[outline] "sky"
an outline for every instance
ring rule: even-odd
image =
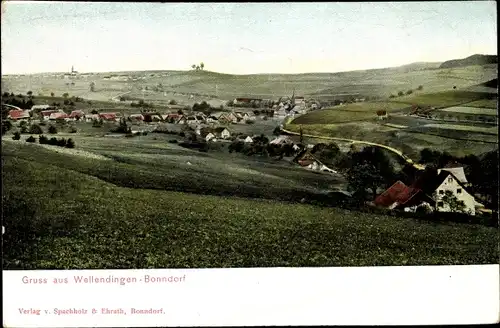
[[[464,58],[473,54],[497,54],[496,2],[492,1],[353,2],[265,3],[110,3],[9,1],[2,3],[1,32],[1,54],[2,74],[11,74],[70,71],[72,64],[78,72],[100,72],[144,70],[188,70],[192,64],[204,62],[206,70],[234,74],[332,72],[399,66],[414,62],[439,62],[451,59]]]

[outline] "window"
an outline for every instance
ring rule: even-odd
[[[453,178],[451,177],[449,177],[448,180],[449,183],[453,182]]]
[[[443,207],[444,205],[443,201],[439,201],[437,205],[439,206],[437,207]]]
[[[462,193],[462,189],[460,188],[457,189],[457,194],[461,194]]]
[[[440,195],[444,194],[444,191],[443,190],[439,190],[439,194],[442,194]]]

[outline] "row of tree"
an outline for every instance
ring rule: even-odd
[[[69,148],[73,148],[75,147],[75,143],[74,142],[71,138],[67,139],[63,138],[59,139],[53,137],[49,139],[46,137],[40,134],[39,139],[39,143],[42,144],[54,145],[57,146]],[[19,140],[21,139],[21,135],[19,132],[15,132],[12,138],[14,140]],[[37,142],[36,141],[36,137],[35,139],[32,135],[26,139],[26,142],[33,143]]]
[[[403,91],[398,91],[397,96],[401,97],[402,96],[406,94],[407,95],[409,95],[413,93],[413,91],[414,90],[410,89],[405,92]],[[423,90],[423,86],[421,85],[419,85],[416,90]],[[394,98],[397,97],[393,94],[392,94],[388,97],[390,98]]]
[[[192,64],[191,67],[192,69],[197,71],[202,70],[204,70],[205,65],[202,61],[200,64]]]

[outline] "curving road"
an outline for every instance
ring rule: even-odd
[[[303,136],[313,138],[324,139],[329,140],[344,141],[349,142],[353,144],[364,144],[378,147],[386,149],[396,154],[401,158],[407,163],[410,164],[418,170],[422,170],[425,169],[425,166],[420,164],[414,163],[412,159],[402,153],[401,151],[386,145],[365,141],[345,138],[329,137],[316,135],[304,134],[303,132]],[[285,118],[285,119],[281,127],[281,131],[290,134],[300,136],[300,133],[295,132],[287,130],[283,127],[289,122],[291,118]]]

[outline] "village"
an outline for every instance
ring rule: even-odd
[[[104,136],[111,137],[137,136],[149,133],[163,133],[181,135],[185,140],[179,144],[192,148],[202,148],[213,143],[229,143],[229,150],[255,155],[270,154],[286,160],[307,170],[325,174],[343,175],[348,181],[351,173],[351,167],[335,166],[332,161],[324,162],[320,155],[323,148],[328,147],[325,143],[304,143],[303,138],[287,134],[282,129],[283,123],[290,119],[322,107],[316,100],[308,100],[293,93],[291,97],[283,97],[274,101],[249,98],[237,98],[227,103],[226,108],[213,108],[204,101],[191,107],[175,105],[163,110],[152,108],[143,102],[139,102],[137,112],[128,114],[118,111],[101,111],[94,109],[90,111],[61,109],[49,104],[35,105],[26,110],[3,103],[3,112],[8,111],[7,119],[15,126],[46,124],[72,126],[77,123],[98,127],[106,123],[113,127]],[[376,196],[374,200],[364,202],[369,206],[397,211],[417,213],[450,212],[459,212],[471,215],[492,213],[483,204],[476,199],[464,171],[464,165],[450,160],[431,174],[424,167],[412,174],[413,178],[404,182],[398,180],[385,189],[375,188]],[[275,127],[272,133],[262,133],[261,123],[273,124]],[[387,118],[387,111],[378,110],[376,115],[381,119]],[[249,133],[237,132],[238,127],[244,127]],[[353,197],[353,191],[343,191],[347,197]],[[353,144],[346,149],[353,152]],[[361,147],[358,152],[364,151]]]

